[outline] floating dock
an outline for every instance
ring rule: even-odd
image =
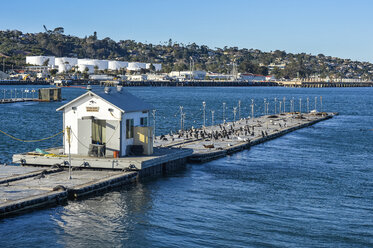
[[[24,166],[0,166],[0,218],[39,208],[61,204],[66,204],[67,201],[76,199],[134,182],[140,178],[159,175],[178,169],[185,165],[187,161],[201,163],[222,157],[243,150],[293,131],[333,117],[336,113],[286,113],[275,115],[267,115],[252,119],[243,119],[233,122],[196,129],[185,130],[178,133],[159,136],[154,140],[154,154],[147,156],[131,156],[120,158],[104,158],[73,155],[71,158],[72,172],[69,180],[68,159],[67,155],[58,155],[60,152],[58,148],[48,149],[49,155],[36,154],[32,152],[13,155],[13,163],[19,163]]]

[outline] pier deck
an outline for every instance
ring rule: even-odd
[[[2,176],[0,183],[0,218],[17,213],[21,211],[65,203],[69,199],[76,199],[99,191],[118,186],[125,183],[129,183],[137,179],[138,172],[132,172],[114,171],[106,170],[102,171],[86,170],[74,170],[71,174],[72,176],[70,180],[68,170],[60,169],[56,169],[40,170],[40,168],[24,166],[1,166],[0,169]],[[31,171],[26,178],[23,173],[26,171]],[[3,176],[8,174],[8,178]]]
[[[154,149],[154,154],[147,156],[131,156],[118,158],[108,157],[94,157],[75,155],[71,155],[71,163],[72,167],[89,168],[100,168],[118,170],[122,170],[133,166],[137,169],[142,170],[157,165],[190,156],[194,152],[190,149],[181,149],[169,147],[160,147]],[[13,163],[20,163],[24,165],[45,166],[50,166],[57,164],[62,166],[68,162],[68,155],[59,155],[59,148],[52,148],[44,150],[52,155],[52,156],[37,154],[33,152],[29,152],[13,155]]]
[[[228,154],[248,148],[253,145],[255,145],[280,136],[300,128],[311,125],[317,122],[333,117],[335,113],[326,113],[321,113],[292,113],[285,113],[277,115],[267,115],[252,119],[242,119],[235,122],[230,122],[223,124],[211,126],[194,130],[190,130],[183,132],[181,138],[179,134],[167,135],[161,138],[159,136],[155,141],[155,146],[162,147],[182,148],[193,149],[193,154],[188,159],[194,162],[203,162],[224,156]],[[199,135],[196,137],[196,132]]]

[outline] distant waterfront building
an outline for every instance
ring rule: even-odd
[[[170,79],[171,78],[167,75],[169,74],[164,73],[166,74],[147,74],[147,80],[150,81],[165,81]]]
[[[268,66],[268,72],[271,73],[276,67],[281,70],[285,69],[286,65],[286,63],[270,63]]]
[[[169,73],[169,75],[172,79],[173,78],[183,81],[184,80],[194,79],[195,80],[204,80],[206,76],[206,72],[204,71],[173,71]]]
[[[143,74],[141,75],[129,75],[127,76],[127,80],[132,81],[146,81],[147,79],[147,75]]]
[[[89,79],[94,80],[113,80],[114,78],[114,76],[106,75],[91,75],[90,74]]]
[[[206,76],[208,79],[213,80],[230,80],[232,76],[230,75],[225,74],[213,73],[207,73]]]
[[[238,78],[239,80],[248,81],[266,81],[266,77],[262,75],[247,73],[240,73],[238,74]]]

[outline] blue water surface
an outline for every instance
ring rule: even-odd
[[[257,146],[239,153],[204,164],[188,164],[185,169],[159,178],[151,179],[111,192],[80,201],[71,202],[67,205],[41,210],[10,218],[0,220],[0,247],[369,247],[373,245],[373,88],[321,88],[315,89],[297,88],[261,87],[214,88],[141,87],[125,89],[154,105],[156,109],[156,134],[167,133],[180,127],[179,107],[183,106],[186,117],[185,127],[200,126],[203,121],[202,101],[206,101],[206,125],[211,124],[211,110],[214,110],[215,123],[222,121],[223,113],[222,102],[226,102],[226,118],[233,121],[233,108],[241,101],[241,118],[251,115],[251,98],[255,103],[255,115],[263,114],[265,97],[269,103],[269,112],[274,112],[274,98],[281,99],[285,96],[287,111],[290,106],[289,100],[294,97],[295,110],[299,110],[299,98],[302,98],[302,112],[307,110],[306,98],[309,97],[309,108],[314,109],[317,96],[316,109],[321,110],[320,95],[323,102],[322,107],[324,111],[340,112],[339,116]],[[56,112],[56,108],[83,93],[84,89],[72,88],[62,88],[62,95],[66,100],[54,103],[21,103],[0,105],[0,129],[17,137],[25,139],[37,139],[62,131],[62,113]],[[0,134],[0,162],[10,162],[13,153],[61,145],[62,136],[38,143],[21,143]],[[4,90],[27,88],[31,90],[32,86],[1,86],[0,99]]]

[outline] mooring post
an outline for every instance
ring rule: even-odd
[[[71,127],[69,126],[67,126],[66,129],[67,136],[69,148],[69,180],[71,180],[72,179],[71,174],[71,150],[70,152],[71,146]]]

